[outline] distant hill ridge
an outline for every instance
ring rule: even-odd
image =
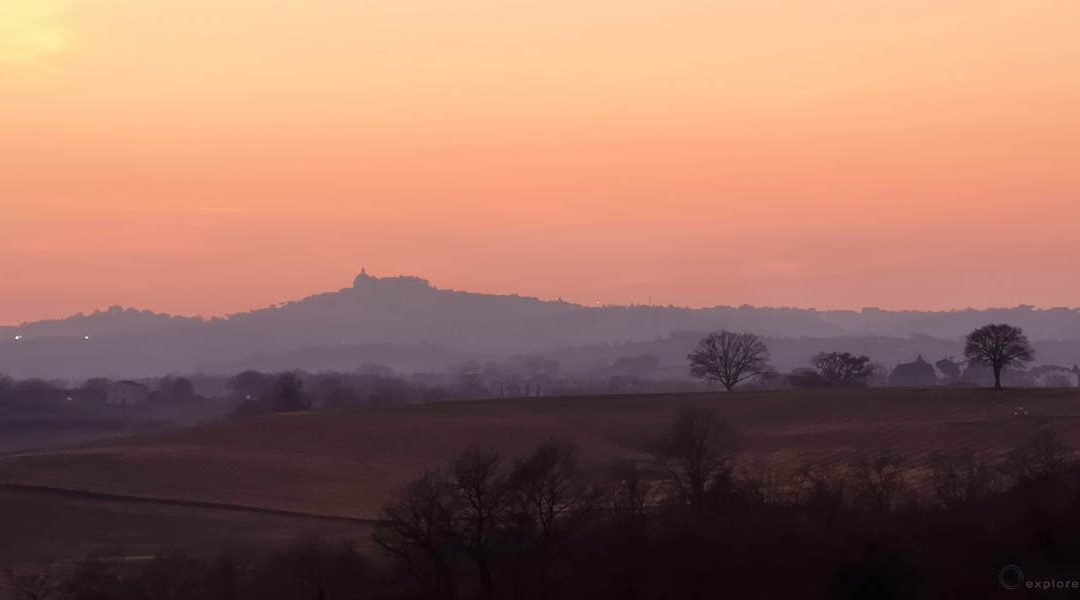
[[[375,277],[362,270],[351,287],[250,311],[215,318],[183,317],[117,307],[67,318],[0,328],[0,373],[68,377],[96,374],[133,375],[217,368],[239,363],[256,354],[291,353],[303,348],[354,347],[392,344],[401,347],[436,348],[445,355],[488,357],[612,343],[652,340],[679,332],[724,329],[749,330],[773,338],[919,337],[956,340],[975,327],[991,322],[1007,322],[1023,327],[1033,340],[1080,341],[1080,309],[1038,309],[1028,306],[983,310],[928,311],[844,310],[720,306],[700,309],[646,305],[590,307],[571,303],[511,295],[484,294],[442,289],[417,276]]]

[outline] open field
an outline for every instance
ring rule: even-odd
[[[0,518],[5,528],[42,547],[88,548],[95,539],[104,550],[138,531],[155,531],[182,546],[204,547],[215,536],[231,539],[281,539],[318,530],[335,535],[359,530],[360,524],[312,520],[308,518],[210,507],[220,505],[358,519],[376,519],[383,502],[424,468],[441,466],[471,443],[494,447],[513,457],[554,436],[577,443],[586,467],[598,473],[613,461],[645,457],[645,440],[663,428],[677,407],[698,403],[715,408],[737,431],[742,462],[765,462],[784,469],[809,459],[846,462],[859,455],[889,448],[917,460],[931,451],[962,447],[1004,452],[1040,428],[1053,429],[1074,447],[1080,447],[1080,394],[1075,390],[984,390],[939,388],[928,390],[873,390],[516,399],[373,408],[351,412],[316,412],[252,418],[187,429],[0,457],[0,484],[41,487],[129,497],[117,500],[13,490],[0,491]],[[142,552],[154,544],[137,538],[132,545]],[[136,498],[166,500],[177,504],[139,503]],[[1014,415],[1021,405],[1028,415]]]
[[[0,565],[49,560],[72,560],[90,556],[101,556],[137,559],[175,550],[188,553],[214,555],[227,548],[248,553],[307,539],[346,540],[366,543],[371,527],[368,523],[178,504],[144,502],[105,497],[91,497],[48,491],[0,489]]]

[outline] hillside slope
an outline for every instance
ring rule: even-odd
[[[10,376],[83,378],[97,376],[133,377],[199,370],[233,370],[244,365],[282,365],[318,368],[356,366],[356,360],[381,359],[402,370],[438,370],[470,358],[500,358],[512,354],[658,339],[680,331],[700,332],[724,328],[751,331],[774,339],[893,338],[890,355],[907,346],[905,360],[941,342],[920,345],[903,341],[925,335],[954,342],[973,328],[991,322],[1009,322],[1023,327],[1036,342],[1066,340],[1070,347],[1040,346],[1041,360],[1070,365],[1080,359],[1080,311],[1069,309],[1036,310],[1030,307],[940,312],[733,307],[687,308],[668,306],[608,306],[596,307],[511,295],[482,294],[440,289],[417,277],[375,278],[364,273],[350,287],[223,318],[177,317],[117,307],[67,319],[0,327],[0,369]]]

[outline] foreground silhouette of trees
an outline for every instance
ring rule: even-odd
[[[521,492],[508,491],[503,521],[494,526],[489,582],[467,559],[468,553],[451,543],[442,546],[448,564],[455,564],[456,593],[435,598],[703,598],[726,597],[896,598],[981,597],[1000,589],[988,563],[999,568],[1021,557],[1063,569],[1080,557],[1080,545],[1060,546],[1080,531],[1080,520],[1070,506],[1080,499],[1080,477],[1072,467],[1072,453],[1052,431],[1041,431],[1006,455],[987,455],[965,450],[914,458],[888,448],[856,457],[846,464],[808,462],[785,474],[734,466],[733,441],[728,427],[706,408],[681,409],[655,444],[653,464],[643,466],[657,478],[646,483],[638,463],[615,468],[616,478],[604,488],[577,494],[577,518],[562,521],[559,552],[537,555],[538,537],[523,536],[514,499]],[[1014,532],[1024,530],[1039,533],[1018,541]],[[563,483],[576,480],[569,469]],[[572,488],[585,490],[584,479]],[[391,515],[401,500],[387,508]]]
[[[513,461],[480,446],[467,449],[441,469],[428,470],[388,505],[374,538],[392,561],[370,562],[349,545],[307,542],[278,551],[234,551],[212,559],[173,555],[146,562],[90,559],[75,565],[51,566],[44,576],[12,571],[0,578],[0,585],[49,590],[55,600],[180,600],[489,599],[526,600],[536,599],[807,598],[982,598],[1001,592],[996,573],[1006,564],[1019,564],[1030,578],[1068,577],[1080,560],[1079,477],[1071,451],[1051,429],[1040,430],[1008,452],[953,451],[921,456],[886,448],[852,457],[849,462],[807,462],[782,472],[737,461],[729,428],[706,408],[681,409],[659,434],[655,459],[613,465],[608,478],[581,469],[574,446],[554,440]]]
[[[692,375],[697,378],[719,382],[729,392],[738,384],[766,371],[768,367],[768,347],[757,335],[749,333],[735,333],[727,331],[710,334],[701,340],[694,352],[688,355]]]
[[[602,496],[579,475],[576,450],[570,445],[553,440],[507,469],[498,453],[477,447],[469,448],[453,461],[449,471],[429,470],[406,490],[401,498],[385,508],[383,521],[375,532],[375,542],[396,559],[434,598],[456,598],[466,569],[471,570],[479,598],[495,598],[496,570],[507,573],[514,589],[534,589],[540,598],[547,598],[553,570],[558,569],[563,545],[583,527],[597,509]]]
[[[964,351],[965,356],[969,361],[991,368],[993,372],[995,389],[1002,389],[1001,379],[1003,370],[1008,367],[1020,367],[1034,360],[1034,351],[1028,339],[1021,328],[1003,324],[991,324],[976,329],[967,336]]]

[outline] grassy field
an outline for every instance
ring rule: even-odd
[[[161,504],[108,498],[77,497],[52,492],[0,489],[0,523],[3,533],[0,543],[0,566],[16,563],[55,560],[75,560],[90,556],[141,559],[157,554],[175,551],[194,554],[215,555],[227,549],[247,553],[310,539],[329,541],[353,541],[366,545],[372,528],[366,523],[193,506]]]
[[[790,467],[809,459],[846,463],[859,455],[890,449],[916,460],[933,451],[960,447],[1004,452],[1041,428],[1052,428],[1075,448],[1080,448],[1080,393],[1076,390],[985,390],[940,388],[927,390],[875,390],[553,398],[481,401],[271,416],[224,422],[208,426],[0,457],[0,483],[185,502],[208,503],[360,519],[376,518],[383,503],[424,468],[441,466],[471,443],[494,447],[510,457],[527,452],[552,436],[577,443],[586,467],[598,473],[617,459],[646,458],[645,441],[663,429],[677,407],[694,404],[714,407],[731,425],[738,436],[741,462]],[[20,500],[30,492],[0,493],[0,520],[19,520],[22,532],[32,531],[33,520],[56,521],[50,514],[76,508],[75,531],[88,519],[87,532],[147,528],[153,520],[188,531],[196,542],[205,534],[278,527],[283,536],[305,529],[282,525],[293,517],[168,505],[138,506],[131,498],[110,504],[107,499],[42,497],[29,517],[23,518]],[[38,529],[42,543],[52,543],[56,529]],[[1027,416],[1015,415],[1022,405]]]

